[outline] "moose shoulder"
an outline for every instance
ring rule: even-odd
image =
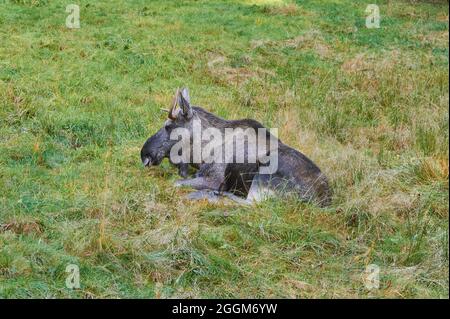
[[[315,202],[322,207],[331,203],[331,192],[326,177],[314,163],[302,153],[284,144],[260,123],[252,119],[232,120],[225,120],[199,107],[191,106],[189,91],[185,88],[176,92],[172,105],[168,113],[168,118],[161,129],[147,140],[141,150],[141,159],[144,166],[157,165],[165,158],[178,167],[179,173],[184,179],[176,182],[176,186],[189,186],[199,191],[191,194],[189,198],[199,198],[224,195],[236,200],[250,203],[274,195],[280,196],[289,195],[297,196],[300,200]],[[196,167],[197,171],[192,178],[187,178],[189,166]]]

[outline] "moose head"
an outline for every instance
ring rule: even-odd
[[[144,166],[159,165],[164,158],[169,156],[171,148],[178,140],[170,140],[171,133],[174,129],[182,127],[184,128],[191,129],[192,127],[193,110],[190,103],[189,93],[187,87],[180,90],[178,88],[173,99],[172,105],[170,109],[164,111],[168,112],[168,117],[163,127],[146,141],[141,150],[141,159]],[[187,164],[179,166],[181,176],[187,175]]]

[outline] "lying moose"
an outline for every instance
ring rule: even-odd
[[[331,201],[331,193],[327,179],[316,165],[302,153],[284,144],[257,121],[249,119],[235,120],[225,120],[199,107],[191,106],[188,90],[185,88],[176,92],[172,106],[168,111],[168,118],[163,127],[146,141],[141,150],[141,159],[144,166],[159,165],[164,158],[169,158],[170,162],[178,167],[178,172],[184,179],[176,182],[176,186],[187,186],[198,190],[188,195],[190,199],[207,199],[215,202],[222,194],[240,203],[251,203],[275,195],[293,195],[303,201],[314,202],[321,206],[328,206]],[[188,178],[189,166],[198,169],[193,178]],[[251,136],[250,132],[258,132],[257,140]],[[227,135],[231,129],[235,135]],[[205,153],[209,156],[198,156]],[[205,139],[205,135],[212,138]],[[196,135],[202,137],[196,139]]]

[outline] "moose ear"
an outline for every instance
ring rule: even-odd
[[[178,100],[178,104],[180,107],[182,111],[183,116],[190,118],[192,117],[192,109],[190,103],[190,99],[189,92],[187,88],[183,88],[179,93]]]
[[[177,115],[176,110],[177,104],[178,106],[179,94],[179,89],[177,89],[173,99],[172,105],[170,109],[169,111],[168,109],[168,118],[172,120],[176,120]]]
[[[184,101],[188,103],[190,106],[190,99],[189,92],[188,88],[183,88],[181,91],[181,96],[183,97]]]

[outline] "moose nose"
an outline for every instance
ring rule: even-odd
[[[150,158],[146,157],[142,159],[143,164],[145,167],[149,165],[151,161]]]

